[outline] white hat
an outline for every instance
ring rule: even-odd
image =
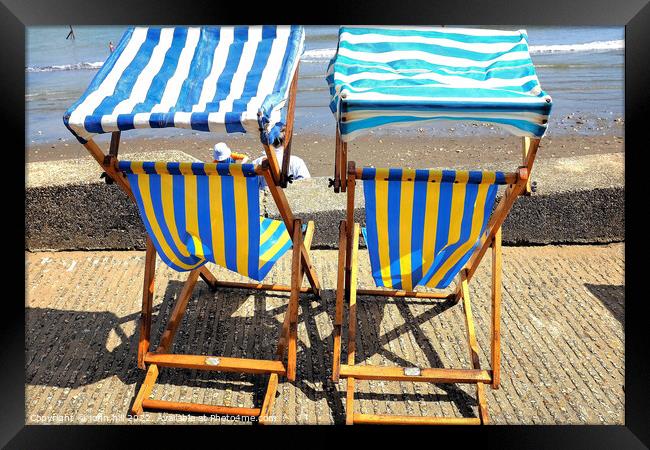
[[[214,145],[214,150],[213,152],[214,160],[221,161],[222,161],[230,157],[232,153],[230,149],[224,142],[221,142]]]

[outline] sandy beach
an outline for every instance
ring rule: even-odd
[[[463,166],[474,169],[480,169],[483,163],[504,163],[505,170],[520,162],[520,138],[508,136],[479,136],[439,137],[423,133],[417,136],[393,134],[358,138],[349,145],[349,159],[380,167],[392,167],[396,166],[422,168],[429,167],[441,168]],[[624,152],[624,143],[622,132],[605,136],[573,135],[550,136],[543,139],[538,152],[538,159]],[[120,152],[147,152],[161,150],[180,150],[202,160],[212,159],[212,145],[217,142],[208,135],[190,132],[174,138],[134,138],[123,132]],[[329,176],[333,175],[334,138],[316,134],[295,134],[291,153],[304,159],[312,176]],[[27,162],[44,161],[90,157],[84,147],[74,139],[64,143],[60,142],[35,146],[27,149],[26,154]],[[254,158],[263,154],[257,136],[232,136],[226,141],[230,146]],[[104,143],[102,148],[107,148],[108,144]]]

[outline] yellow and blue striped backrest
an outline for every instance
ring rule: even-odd
[[[419,285],[437,288],[446,288],[466,263],[484,231],[494,203],[498,185],[507,183],[503,172],[388,169],[363,168],[362,175],[366,215],[366,226],[362,231],[368,247],[373,277],[377,285],[389,288],[410,290]]]
[[[262,280],[280,257],[292,246],[284,222],[260,217],[258,182],[255,165],[249,164],[119,161],[119,169],[127,176],[146,229],[161,259],[172,268],[178,271],[186,271],[195,269],[210,261],[258,281]]]

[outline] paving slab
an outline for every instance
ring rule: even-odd
[[[490,421],[494,424],[624,424],[624,244],[571,246],[503,247],[502,384],[499,390],[486,389]],[[145,373],[136,367],[137,323],[141,302],[144,251],[73,252],[26,252],[26,423],[112,423],[178,423],[245,424],[244,418],[219,420],[211,417],[147,412],[136,422],[126,416]],[[439,301],[407,301],[363,296],[359,298],[357,352],[357,363],[441,367],[470,367],[461,306]],[[330,381],[337,254],[335,250],[315,250],[312,256],[324,289],[321,300],[307,294],[301,297],[298,332],[298,376],[295,382],[280,381],[273,416],[278,424],[344,424],[345,384]],[[271,357],[289,297],[233,290],[212,292],[200,281],[192,297],[172,351],[260,358]],[[359,383],[357,412],[476,417],[475,386],[370,381]],[[267,378],[163,368],[153,398],[248,407],[261,404]],[[480,267],[470,286],[482,367],[489,366],[490,283],[488,258]],[[176,273],[158,261],[154,300],[153,343],[157,342],[186,274]],[[283,257],[266,279],[275,282],[289,283],[290,258]],[[372,287],[367,251],[360,251],[360,286]],[[240,276],[210,265],[219,279],[242,280]]]

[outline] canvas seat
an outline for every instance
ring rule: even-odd
[[[291,246],[291,240],[283,221],[260,217],[259,196],[255,166],[251,164],[221,164],[119,161],[119,169],[126,174],[134,193],[141,217],[159,255],[166,264],[178,271],[191,271],[211,262],[260,282],[266,276],[275,263]]]
[[[448,287],[470,256],[484,231],[495,200],[498,185],[506,183],[503,172],[421,170],[364,168],[361,175],[365,200],[366,226],[361,229],[364,239],[368,246],[373,277],[377,287],[411,290],[419,285],[439,289]]]

